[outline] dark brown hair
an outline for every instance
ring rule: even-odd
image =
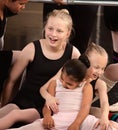
[[[88,68],[85,64],[85,63],[78,59],[73,59],[69,60],[64,64],[62,68],[62,72],[66,72],[68,76],[72,76],[73,77],[75,81],[80,82],[84,79]]]

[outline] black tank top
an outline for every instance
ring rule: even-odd
[[[44,100],[41,96],[39,92],[40,87],[46,83],[50,78],[54,76],[67,60],[71,59],[72,55],[73,46],[71,44],[67,44],[63,55],[62,56],[62,57],[56,60],[51,60],[46,58],[43,54],[39,40],[35,41],[34,42],[35,50],[35,54],[34,59],[31,63],[30,62],[27,68],[25,81],[24,82],[20,90],[14,100],[13,103],[17,104],[21,109],[28,108],[36,108],[40,113],[41,115],[41,111],[44,104]]]

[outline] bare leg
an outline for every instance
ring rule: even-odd
[[[115,82],[118,81],[118,63],[114,63],[116,64],[110,64],[106,69],[104,74],[106,78],[110,79],[110,80]]]
[[[35,120],[40,118],[40,116],[36,109],[32,109],[34,108],[30,109],[26,109],[22,110],[18,109],[15,109],[11,111],[5,116],[1,118],[0,119],[0,130],[6,129],[10,127],[15,123],[19,121],[23,121],[29,123],[30,123],[34,121],[35,121]]]
[[[11,111],[17,109],[19,109],[17,105],[13,104],[8,104],[4,106],[5,107],[0,108],[0,118],[1,118],[6,115]]]

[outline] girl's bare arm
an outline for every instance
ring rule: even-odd
[[[83,95],[82,100],[81,107],[76,118],[73,122],[69,127],[68,130],[74,130],[72,129],[76,130],[79,130],[80,128],[80,126],[89,113],[92,101],[93,93],[92,87],[90,83],[87,83],[84,87],[83,91]]]
[[[2,96],[2,100],[1,103],[2,101],[2,106],[3,106],[11,100],[14,87],[15,84],[18,79],[21,75],[28,64],[30,62],[33,60],[34,52],[34,46],[31,42],[31,44],[29,44],[21,51],[19,56],[17,58],[14,64],[11,69],[9,76],[5,84]]]

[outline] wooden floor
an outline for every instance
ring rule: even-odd
[[[43,4],[41,3],[30,3],[32,2],[28,3],[25,10],[23,11],[17,16],[12,17],[8,19],[8,23],[6,28],[5,43],[5,49],[17,50],[21,50],[26,44],[34,40],[39,39],[42,37],[42,26],[43,28],[42,20],[42,16]],[[104,22],[102,17],[103,15],[101,11],[101,23],[99,27],[99,41],[102,46],[106,49],[109,55],[110,59],[112,58],[112,44],[111,35],[108,29],[105,27]],[[111,91],[109,95],[110,99],[110,103],[115,103],[113,102],[118,101],[118,85],[116,85],[112,91]],[[96,20],[96,24],[93,30],[93,32],[91,36],[91,41],[95,42],[97,36],[95,35],[98,30],[97,26],[97,22]],[[97,18],[97,13],[96,16]]]

